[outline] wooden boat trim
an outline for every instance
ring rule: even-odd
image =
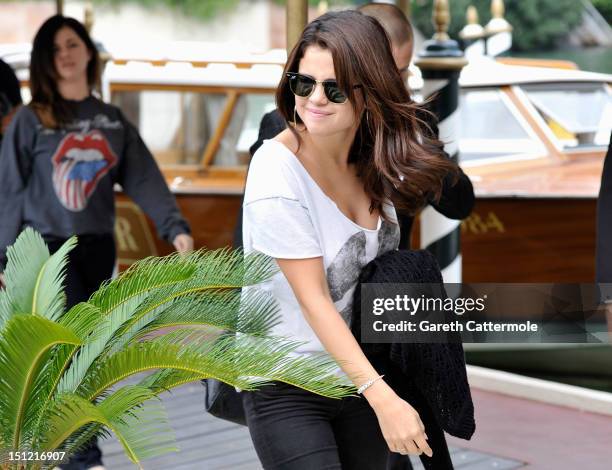
[[[237,92],[239,94],[273,94],[275,89],[264,87],[236,87],[204,85],[184,84],[168,84],[140,82],[112,82],[110,85],[110,92],[119,92],[130,91],[134,92],[153,91],[174,91],[200,93],[219,93],[220,90],[226,94],[229,90]]]
[[[235,90],[229,90],[227,94],[227,101],[220,117],[219,122],[212,137],[208,143],[201,159],[201,164],[204,169],[208,168],[212,163],[215,156],[218,150],[222,139],[231,120],[233,112],[238,101],[239,93]]]
[[[515,57],[495,57],[496,62],[506,65],[517,66],[541,67],[546,68],[564,69],[573,70],[580,70],[577,64],[574,62],[566,60],[544,59],[523,58]]]
[[[479,389],[519,398],[527,399],[549,404],[563,406],[579,410],[612,416],[612,393],[592,390],[581,387],[528,377],[516,374],[471,365],[467,365],[468,380],[471,386]]]
[[[515,85],[511,87],[502,87],[502,92],[506,94],[516,107],[530,126],[535,132],[540,141],[544,144],[550,158],[554,158],[558,159],[562,158],[561,146],[556,138],[527,97],[524,91],[519,86]]]
[[[113,59],[112,62],[117,65],[125,65],[131,62],[145,62],[157,67],[162,67],[174,63],[187,63],[197,68],[204,68],[213,64],[231,64],[240,69],[249,69],[256,65],[264,64],[275,65],[284,65],[284,62],[271,60],[249,61],[216,60],[212,61],[194,60],[170,59],[147,59],[132,57],[134,58],[121,58]]]

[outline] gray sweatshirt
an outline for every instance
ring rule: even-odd
[[[100,234],[113,234],[115,218],[115,201],[113,187],[116,182],[155,222],[159,235],[167,241],[172,241],[176,235],[189,232],[189,226],[180,214],[174,197],[170,192],[156,163],[134,126],[127,121],[119,109],[92,97],[76,102],[70,102],[74,109],[74,120],[60,130],[45,128],[31,108],[24,106],[15,115],[3,140],[0,152],[0,273],[5,269],[7,246],[11,245],[24,226],[31,226],[47,238],[67,238],[73,235]]]

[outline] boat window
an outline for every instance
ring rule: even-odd
[[[206,148],[219,124],[219,120],[228,98],[225,93],[201,93],[186,91],[137,90],[139,91],[113,91],[111,101],[122,109],[127,118],[139,129],[140,134],[160,165],[188,165],[201,164]]]
[[[248,93],[238,95],[229,121],[214,157],[212,164],[216,166],[229,167],[247,165],[250,160],[249,147],[257,141],[259,126],[263,115],[275,108],[274,95],[270,93],[262,94]]]
[[[523,85],[522,88],[531,102],[555,135],[566,149],[600,146],[607,146],[612,128],[612,95],[608,86],[602,83],[566,83],[564,84],[537,84]]]
[[[523,119],[516,108],[503,92],[497,89],[463,89],[460,95],[459,122],[460,132],[459,147],[461,163],[482,164],[490,161],[511,160],[526,158],[533,158],[545,154],[545,149],[543,145]]]

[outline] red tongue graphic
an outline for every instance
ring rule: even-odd
[[[54,168],[53,175],[53,184],[57,197],[65,208],[75,212],[82,211],[86,206],[89,199],[95,191],[98,183],[119,160],[112,151],[104,135],[98,129],[85,134],[69,133],[61,142],[52,158]],[[92,178],[84,179],[79,176],[91,173],[93,165],[97,169]],[[76,171],[76,165],[85,165],[87,171]],[[100,154],[101,160],[92,160],[91,153]],[[101,161],[106,164],[100,166]],[[70,157],[66,156],[70,153]]]

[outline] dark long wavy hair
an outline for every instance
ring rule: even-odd
[[[401,78],[394,61],[388,36],[378,21],[357,11],[330,12],[316,19],[307,25],[297,43],[289,55],[284,72],[297,72],[300,61],[308,47],[317,46],[331,52],[337,83],[354,106],[356,118],[360,123],[349,154],[349,163],[353,163],[371,201],[370,211],[378,210],[384,218],[383,204],[390,199],[398,210],[412,215],[423,207],[430,198],[439,199],[444,178],[449,174],[457,180],[457,165],[444,155],[442,142],[438,140],[426,122],[428,116],[434,118],[425,107],[414,102]],[[276,105],[287,122],[294,121],[295,98],[290,88],[288,79],[284,73],[276,92]],[[295,129],[290,125],[299,142],[300,138]],[[355,99],[360,92],[364,99]],[[297,115],[297,124],[303,123]]]
[[[87,81],[91,91],[99,85],[100,60],[97,49],[84,26],[75,19],[59,15],[55,15],[46,20],[37,32],[33,42],[30,64],[30,88],[32,96],[32,100],[30,104],[46,127],[57,128],[67,124],[72,118],[71,108],[66,100],[62,98],[57,87],[59,77],[55,68],[54,56],[55,38],[58,31],[64,27],[69,27],[76,33],[85,44],[91,56],[87,66]]]

